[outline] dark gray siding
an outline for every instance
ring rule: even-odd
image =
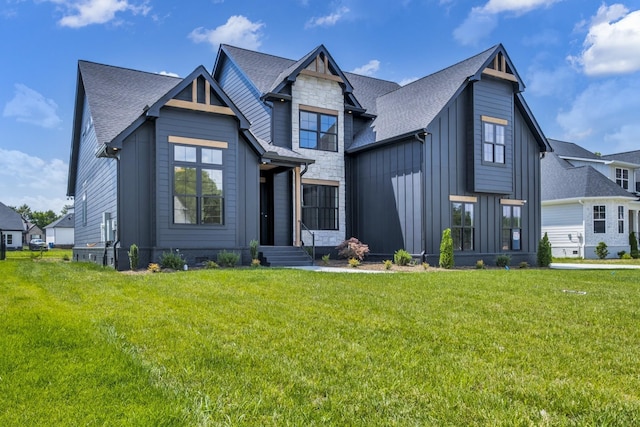
[[[474,166],[473,191],[482,192],[508,194],[513,191],[512,185],[513,179],[513,144],[505,143],[505,164],[483,163],[482,149],[483,135],[481,117],[483,115],[508,120],[505,132],[505,141],[512,141],[513,129],[513,116],[514,106],[513,85],[508,82],[486,78],[473,84],[473,108],[474,112],[473,121]]]
[[[250,122],[252,132],[258,137],[266,141],[271,142],[271,121],[270,110],[260,99],[261,94],[255,87],[237,67],[237,66],[226,58],[219,74],[218,83],[233,102]]]
[[[157,246],[161,248],[239,248],[248,246],[249,240],[258,238],[259,204],[259,188],[258,159],[245,141],[239,138],[236,118],[163,108],[156,122],[156,201],[156,224]],[[170,135],[228,142],[228,149],[223,150],[224,224],[219,226],[187,225],[173,224],[172,211],[172,176],[171,153],[168,141]]]
[[[272,133],[273,137],[272,142],[274,145],[292,149],[292,126],[291,107],[291,103],[287,102],[278,102],[273,102],[272,111],[273,118],[272,123]]]
[[[416,140],[410,140],[368,151],[359,153],[348,161],[349,181],[353,188],[348,195],[347,209],[354,216],[348,226],[353,235],[368,245],[372,254],[392,254],[399,249],[404,249],[412,253],[420,253],[423,247],[422,238],[421,171],[420,173],[421,144]]]
[[[116,212],[116,177],[117,169],[115,160],[100,158],[95,157],[99,147],[93,125],[85,126],[90,118],[90,112],[86,101],[83,110],[83,133],[80,144],[75,194],[75,206],[76,210],[75,221],[74,247],[79,248],[101,246],[101,231],[102,213],[108,211],[113,219],[117,219]],[[87,219],[84,225],[83,200],[86,194]]]

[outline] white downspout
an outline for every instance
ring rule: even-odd
[[[579,246],[580,258],[585,259],[586,230],[585,223],[585,219],[584,204],[583,200],[579,199],[578,201],[582,207],[583,211],[582,214],[583,218],[582,223],[582,236],[577,236],[579,237],[580,247]]]

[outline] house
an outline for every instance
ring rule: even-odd
[[[183,79],[81,61],[79,67],[68,189],[76,204],[74,258],[127,268],[121,260],[133,242],[140,248],[141,262],[155,261],[163,252],[178,249],[190,264],[211,258],[220,250],[239,250],[246,262],[250,240],[259,240],[262,253],[274,247],[314,246],[317,254],[332,252],[341,241],[352,236],[368,244],[373,255],[386,259],[402,248],[437,265],[442,231],[451,227],[458,264],[474,264],[479,258],[491,263],[498,254],[509,253],[514,261],[534,262],[540,234],[540,156],[551,149],[522,96],[523,83],[502,44],[403,87],[391,82],[342,71],[326,47],[321,45],[298,59],[288,59],[222,44],[210,74],[201,66]]]
[[[552,246],[553,257],[597,258],[595,251],[597,244],[603,241],[608,245],[609,257],[616,257],[619,251],[630,252],[629,233],[633,231],[637,237],[640,230],[640,203],[637,192],[638,182],[640,178],[640,156],[633,157],[632,153],[624,153],[617,155],[600,156],[572,143],[549,139],[549,143],[553,148],[553,153],[548,153],[542,161],[543,182],[542,193],[542,232],[547,233]]]
[[[0,202],[0,243],[8,250],[22,250],[22,238],[24,230],[24,226],[22,218],[17,212]]]
[[[26,232],[24,233],[24,237],[23,244],[27,246],[32,239],[40,239],[45,240],[45,232],[37,225],[30,222],[25,222],[25,226]]]
[[[51,247],[68,248],[72,248],[74,244],[74,232],[75,220],[73,211],[66,214],[66,215],[50,224],[45,227],[46,239],[46,243]]]

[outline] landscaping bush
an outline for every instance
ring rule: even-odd
[[[628,260],[632,259],[631,255],[626,253],[624,254],[620,257],[620,258],[624,260]]]
[[[353,268],[356,268],[360,266],[360,261],[356,258],[350,258],[348,261],[349,265]]]
[[[256,258],[257,259],[252,259],[251,263],[251,267],[256,268],[261,266],[261,264],[260,260]]]
[[[393,262],[390,260],[384,260],[383,263],[385,270],[391,270],[393,265]]]
[[[394,263],[397,265],[401,266],[405,266],[410,264],[412,260],[412,257],[410,253],[403,249],[398,249],[394,254]]]
[[[484,269],[486,268],[485,264],[483,260],[478,260],[476,263],[476,269]]]
[[[633,259],[637,259],[640,257],[640,253],[638,249],[638,241],[636,237],[635,232],[631,231],[629,237],[630,251],[630,255]]]
[[[605,242],[601,241],[602,242],[599,242],[595,249],[595,252],[599,259],[605,259],[608,255],[609,253],[607,244]]]
[[[626,251],[624,250],[620,250],[622,251],[617,252],[618,257],[621,259],[623,258],[623,257],[626,253]]]
[[[251,240],[249,245],[250,247],[250,251],[251,259],[254,260],[258,259],[258,248],[259,244],[258,240],[254,240]]]
[[[339,244],[336,248],[340,256],[348,259],[355,258],[362,261],[369,252],[368,245],[361,243],[356,237],[351,237],[350,239],[346,240]]]
[[[526,269],[530,267],[528,263],[525,261],[521,262],[520,261],[519,268],[522,269]]]
[[[431,265],[427,262],[422,262],[422,266],[424,270],[427,270],[430,266]]]
[[[544,235],[540,241],[538,246],[537,257],[537,265],[540,267],[549,267],[552,261],[552,248],[548,238],[546,231]]]
[[[441,268],[449,269],[454,266],[454,260],[453,241],[451,235],[451,231],[449,227],[443,231],[440,247],[440,254],[439,263]]]
[[[227,267],[235,267],[239,263],[240,259],[240,255],[235,252],[229,252],[225,250],[219,252],[217,256],[217,263],[222,266]]]
[[[207,260],[209,261],[205,261],[203,265],[205,269],[218,269],[219,267],[218,263],[212,260]]]
[[[147,268],[148,271],[154,273],[160,272],[161,270],[161,268],[159,264],[155,263],[150,263]]]
[[[501,254],[497,256],[496,261],[496,265],[499,267],[508,267],[510,264],[511,260],[511,256],[507,254]]]
[[[329,266],[330,254],[326,254],[322,256],[322,262],[324,266]]]
[[[137,270],[139,266],[139,252],[138,248],[136,244],[132,244],[128,252],[128,256],[130,265],[130,270]]]
[[[178,250],[174,251],[176,252],[170,251],[172,252],[165,252],[161,255],[159,263],[162,268],[177,270],[182,270],[185,263],[184,259],[183,259]]]

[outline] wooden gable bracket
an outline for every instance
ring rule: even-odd
[[[235,116],[235,114],[231,108],[225,106],[213,105],[211,103],[211,85],[209,81],[205,79],[204,81],[205,89],[205,98],[204,103],[198,102],[197,90],[198,88],[198,77],[196,77],[191,84],[192,86],[192,100],[190,101],[181,100],[173,98],[167,101],[165,105],[171,107],[217,114]]]
[[[318,54],[307,68],[300,70],[300,74],[311,76],[315,77],[334,81],[340,83],[344,83],[343,79],[339,76],[331,73],[329,65],[329,61],[327,55]]]
[[[483,69],[482,73],[496,78],[507,80],[513,82],[519,82],[516,76],[508,71],[508,69],[505,56],[501,53],[498,53],[493,59],[492,66],[494,67],[492,68],[487,67]]]

